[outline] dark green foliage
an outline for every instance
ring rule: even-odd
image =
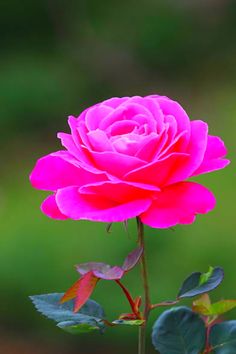
[[[206,339],[206,335],[205,326],[203,321],[200,316],[195,313],[186,307],[178,307],[167,310],[163,313],[157,320],[154,325],[152,335],[152,341],[155,348],[157,350],[162,354],[199,354],[204,348]]]
[[[75,313],[73,311],[74,304],[73,300],[60,304],[60,300],[64,294],[62,293],[55,293],[51,294],[37,295],[30,297],[37,310],[45,316],[57,322],[57,326],[68,332],[73,333],[89,332],[93,330],[98,330],[103,333],[105,326],[103,320],[105,316],[104,312],[101,306],[96,302],[92,300],[88,300],[85,305],[81,308],[79,312]]]
[[[195,272],[185,279],[179,291],[178,296],[179,299],[183,298],[192,297],[208,292],[216,288],[222,281],[224,277],[224,273],[223,269],[219,267],[214,267],[216,268],[210,268],[208,272],[207,273]]]
[[[236,320],[231,320],[233,321],[229,321],[216,324],[212,327],[209,340],[212,347],[212,353],[217,354],[232,354],[236,353]]]

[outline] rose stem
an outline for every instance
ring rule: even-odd
[[[140,262],[141,266],[141,275],[143,284],[144,294],[144,318],[145,322],[139,328],[139,339],[138,350],[138,354],[145,354],[146,340],[146,328],[150,310],[151,310],[150,296],[149,291],[148,278],[146,261],[145,254],[144,233],[144,228],[143,224],[139,218],[140,217],[136,217],[137,222],[138,240],[139,246],[143,248],[143,251]]]

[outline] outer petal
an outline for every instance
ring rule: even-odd
[[[191,156],[185,153],[173,153],[158,161],[153,162],[142,167],[129,172],[125,176],[125,181],[132,181],[151,184],[161,187],[167,185],[171,179],[175,178],[176,180],[181,181],[182,179],[182,166],[186,164]]]
[[[79,193],[86,195],[95,195],[100,198],[109,200],[116,203],[116,204],[120,204],[132,202],[136,200],[151,199],[155,193],[159,192],[160,190],[159,188],[151,185],[147,185],[140,183],[125,182],[121,182],[117,181],[118,182],[107,181],[109,182],[104,182],[93,184],[88,184],[79,188]]]
[[[55,195],[49,195],[44,201],[41,206],[41,211],[46,215],[51,218],[55,219],[62,220],[68,219],[68,217],[62,214],[58,208],[55,199]]]
[[[64,146],[70,154],[74,156],[75,158],[79,160],[81,164],[91,164],[87,151],[79,145],[76,145],[71,134],[63,133],[58,133],[57,136],[61,141],[62,146]]]
[[[141,218],[142,222],[152,227],[159,228],[167,228],[179,224],[190,224],[194,222],[196,214],[203,214],[208,212],[214,208],[215,204],[215,199],[212,193],[206,188],[199,184],[191,182],[181,182],[167,187],[161,192],[159,193],[148,210],[141,214]]]
[[[149,198],[138,199],[133,201],[120,204],[114,201],[104,198],[104,197],[91,194],[80,194],[77,187],[68,187],[58,191],[56,195],[56,201],[59,208],[62,213],[75,220],[83,219],[86,220],[106,222],[117,222],[125,220],[136,216],[147,210],[151,203],[151,199]]]
[[[30,176],[30,180],[33,187],[43,190],[55,191],[60,188],[63,188],[68,186],[75,185],[80,186],[86,183],[90,183],[102,181],[106,179],[105,175],[100,175],[91,173],[85,170],[79,166],[79,162],[75,159],[69,154],[63,151],[62,152],[58,151],[58,152],[48,155],[38,160],[35,167],[32,172]]]
[[[155,192],[159,192],[161,188],[151,185],[145,184],[132,182],[112,181],[107,181],[93,184],[88,184],[80,187],[79,192],[83,194],[91,194],[99,196],[116,202],[120,204],[121,203],[133,201],[139,199],[143,199],[150,198]]]
[[[194,171],[193,176],[221,169],[228,165],[230,161],[222,158],[227,154],[227,150],[225,146],[223,141],[218,137],[209,135],[208,137],[207,146],[205,153],[204,158],[200,166]]]
[[[189,160],[178,166],[177,170],[173,172],[168,182],[170,184],[178,182],[184,180],[192,175],[193,171],[194,171],[199,167],[203,160],[206,149],[207,143],[207,139],[208,127],[206,123],[200,120],[196,120],[191,122],[191,134],[188,147],[186,151],[190,156]]]

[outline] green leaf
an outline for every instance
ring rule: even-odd
[[[182,298],[193,297],[210,291],[216,288],[222,281],[224,277],[224,272],[222,268],[218,267],[213,268],[211,267],[209,271],[206,273],[197,272],[193,273],[188,277],[185,279],[179,291],[177,298],[181,299]]]
[[[212,274],[214,270],[215,269],[211,266],[210,265],[208,272],[204,273],[201,274],[200,278],[199,285],[203,285],[203,284],[207,283],[207,282],[212,275]]]
[[[74,304],[74,300],[71,300],[65,303],[61,304],[60,301],[64,294],[62,293],[54,293],[52,294],[48,294],[31,296],[30,298],[37,310],[45,316],[57,322],[57,326],[71,333],[79,333],[87,331],[96,330],[104,331],[105,327],[103,319],[105,318],[104,310],[102,308],[98,303],[92,300],[88,300],[82,307],[79,312],[75,313],[73,312]]]
[[[209,295],[205,293],[206,294],[201,295],[201,297],[194,301],[192,305],[192,309],[193,311],[198,313],[202,315],[206,315],[209,311],[211,306],[211,303]]]
[[[113,324],[118,325],[129,325],[133,326],[134,325],[139,326],[141,325],[146,321],[142,320],[126,320],[118,319],[120,320],[116,320],[112,322]]]
[[[217,354],[232,354],[236,353],[236,320],[231,320],[233,321],[228,321],[216,324],[212,327],[211,332],[210,330],[209,342],[212,348],[212,353]]]
[[[202,297],[194,302],[193,303],[193,308],[192,306],[193,311],[197,312],[205,316],[214,316],[223,314],[227,312],[236,307],[236,300],[221,300],[213,304],[204,302],[202,298]]]
[[[95,326],[92,322],[90,325],[87,321],[87,323],[81,323],[79,324],[75,322],[71,321],[64,321],[66,322],[61,322],[57,324],[58,327],[69,333],[74,334],[87,333],[96,330],[101,330],[99,326]]]
[[[155,348],[158,351],[162,354],[198,354],[203,351],[205,346],[206,336],[205,324],[198,314],[195,313],[186,307],[176,307],[163,312],[154,324],[152,334],[152,341]]]
[[[221,300],[211,305],[210,311],[210,315],[220,315],[225,313],[236,307],[236,300]]]

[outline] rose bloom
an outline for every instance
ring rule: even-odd
[[[50,154],[38,160],[29,180],[35,188],[53,192],[42,204],[41,209],[48,216],[55,219],[80,219],[104,222],[119,222],[138,216],[144,224],[157,228],[165,228],[180,224],[190,224],[194,221],[197,214],[205,214],[215,207],[215,199],[211,191],[200,184],[186,180],[194,176],[224,168],[230,162],[223,158],[227,152],[223,142],[219,137],[208,135],[208,124],[200,120],[191,121],[186,113],[179,103],[163,96],[153,95],[144,97],[134,97],[112,98],[97,104],[85,110],[77,117],[70,116],[68,122],[72,133],[59,133],[58,137],[65,149]]]

